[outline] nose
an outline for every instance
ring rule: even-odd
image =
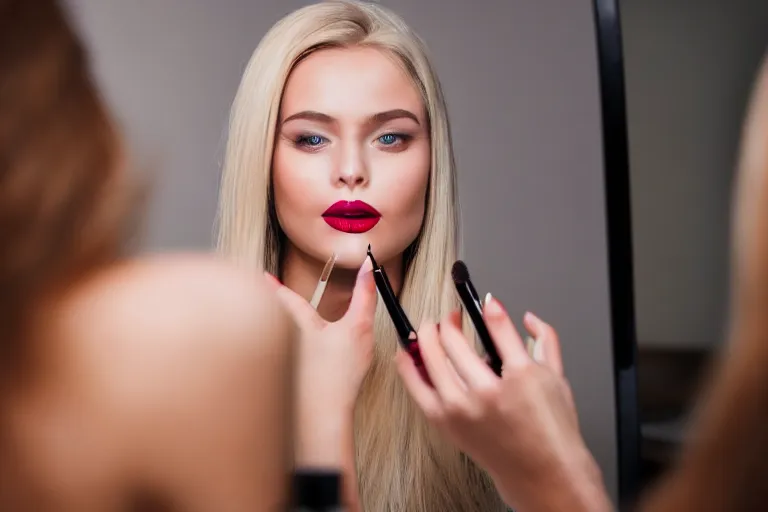
[[[363,153],[360,148],[354,147],[349,147],[344,150],[341,160],[336,167],[336,172],[332,179],[337,187],[348,187],[350,190],[367,185],[369,178],[369,173]]]

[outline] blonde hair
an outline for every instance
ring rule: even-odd
[[[347,0],[335,0],[304,7],[283,18],[267,33],[249,61],[233,104],[220,193],[218,220],[218,249],[242,264],[279,274],[283,235],[276,218],[271,187],[271,164],[282,93],[289,74],[297,62],[316,50],[331,47],[367,46],[381,49],[401,64],[423,97],[431,131],[431,167],[425,217],[419,237],[406,252],[404,284],[399,299],[416,325],[423,319],[437,320],[458,306],[448,272],[457,255],[459,222],[457,181],[446,109],[440,85],[429,61],[424,43],[399,17],[379,5]],[[486,474],[431,430],[404,390],[391,362],[397,343],[392,323],[381,303],[376,311],[376,353],[358,401],[356,423],[356,449],[361,501],[365,511],[483,511],[506,509]]]

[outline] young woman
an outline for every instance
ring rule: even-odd
[[[288,502],[291,385],[294,326],[260,275],[248,273],[207,255],[172,255],[128,260],[123,250],[137,210],[120,139],[90,77],[85,52],[58,5],[54,0],[0,0],[0,349],[0,510],[37,511],[185,510],[256,511],[286,509]]]
[[[459,218],[455,168],[445,101],[422,40],[398,17],[380,5],[350,1],[331,1],[305,7],[283,18],[265,36],[251,58],[234,101],[220,193],[219,250],[249,268],[263,269],[277,276],[284,285],[279,291],[303,328],[302,352],[338,339],[338,359],[307,356],[300,370],[299,394],[322,387],[328,391],[320,406],[300,399],[298,444],[306,437],[318,437],[312,419],[320,415],[342,418],[335,432],[343,432],[344,443],[336,449],[346,455],[347,503],[366,512],[395,511],[483,512],[506,509],[487,474],[431,429],[405,392],[392,362],[398,342],[390,319],[381,303],[370,318],[360,315],[357,322],[349,321],[348,309],[356,277],[369,245],[387,272],[405,310],[417,326],[424,319],[437,319],[458,306],[448,272],[457,255]],[[334,252],[339,257],[317,314],[306,306],[326,262]],[[355,365],[356,373],[340,383],[338,372],[345,364]],[[369,281],[359,293],[374,294]]]

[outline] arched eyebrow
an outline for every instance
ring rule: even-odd
[[[416,115],[410,111],[403,109],[394,109],[378,113],[369,117],[366,124],[381,124],[396,119],[405,118],[413,120],[416,124],[421,125],[420,121]],[[301,111],[285,118],[281,124],[300,119],[318,122],[324,124],[331,124],[336,122],[336,119],[326,114],[315,111]]]
[[[403,109],[395,109],[375,114],[370,118],[371,123],[381,124],[395,119],[406,118],[411,119],[419,125],[420,125],[418,117],[413,113],[407,110]]]

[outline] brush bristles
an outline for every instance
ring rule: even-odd
[[[337,254],[334,252],[329,259],[326,264],[322,272],[320,277],[320,281],[323,282],[328,281],[328,280],[335,265],[337,258]]]
[[[469,272],[467,266],[462,260],[458,260],[453,264],[451,272],[452,278],[455,282],[460,283],[464,283],[469,281]]]

